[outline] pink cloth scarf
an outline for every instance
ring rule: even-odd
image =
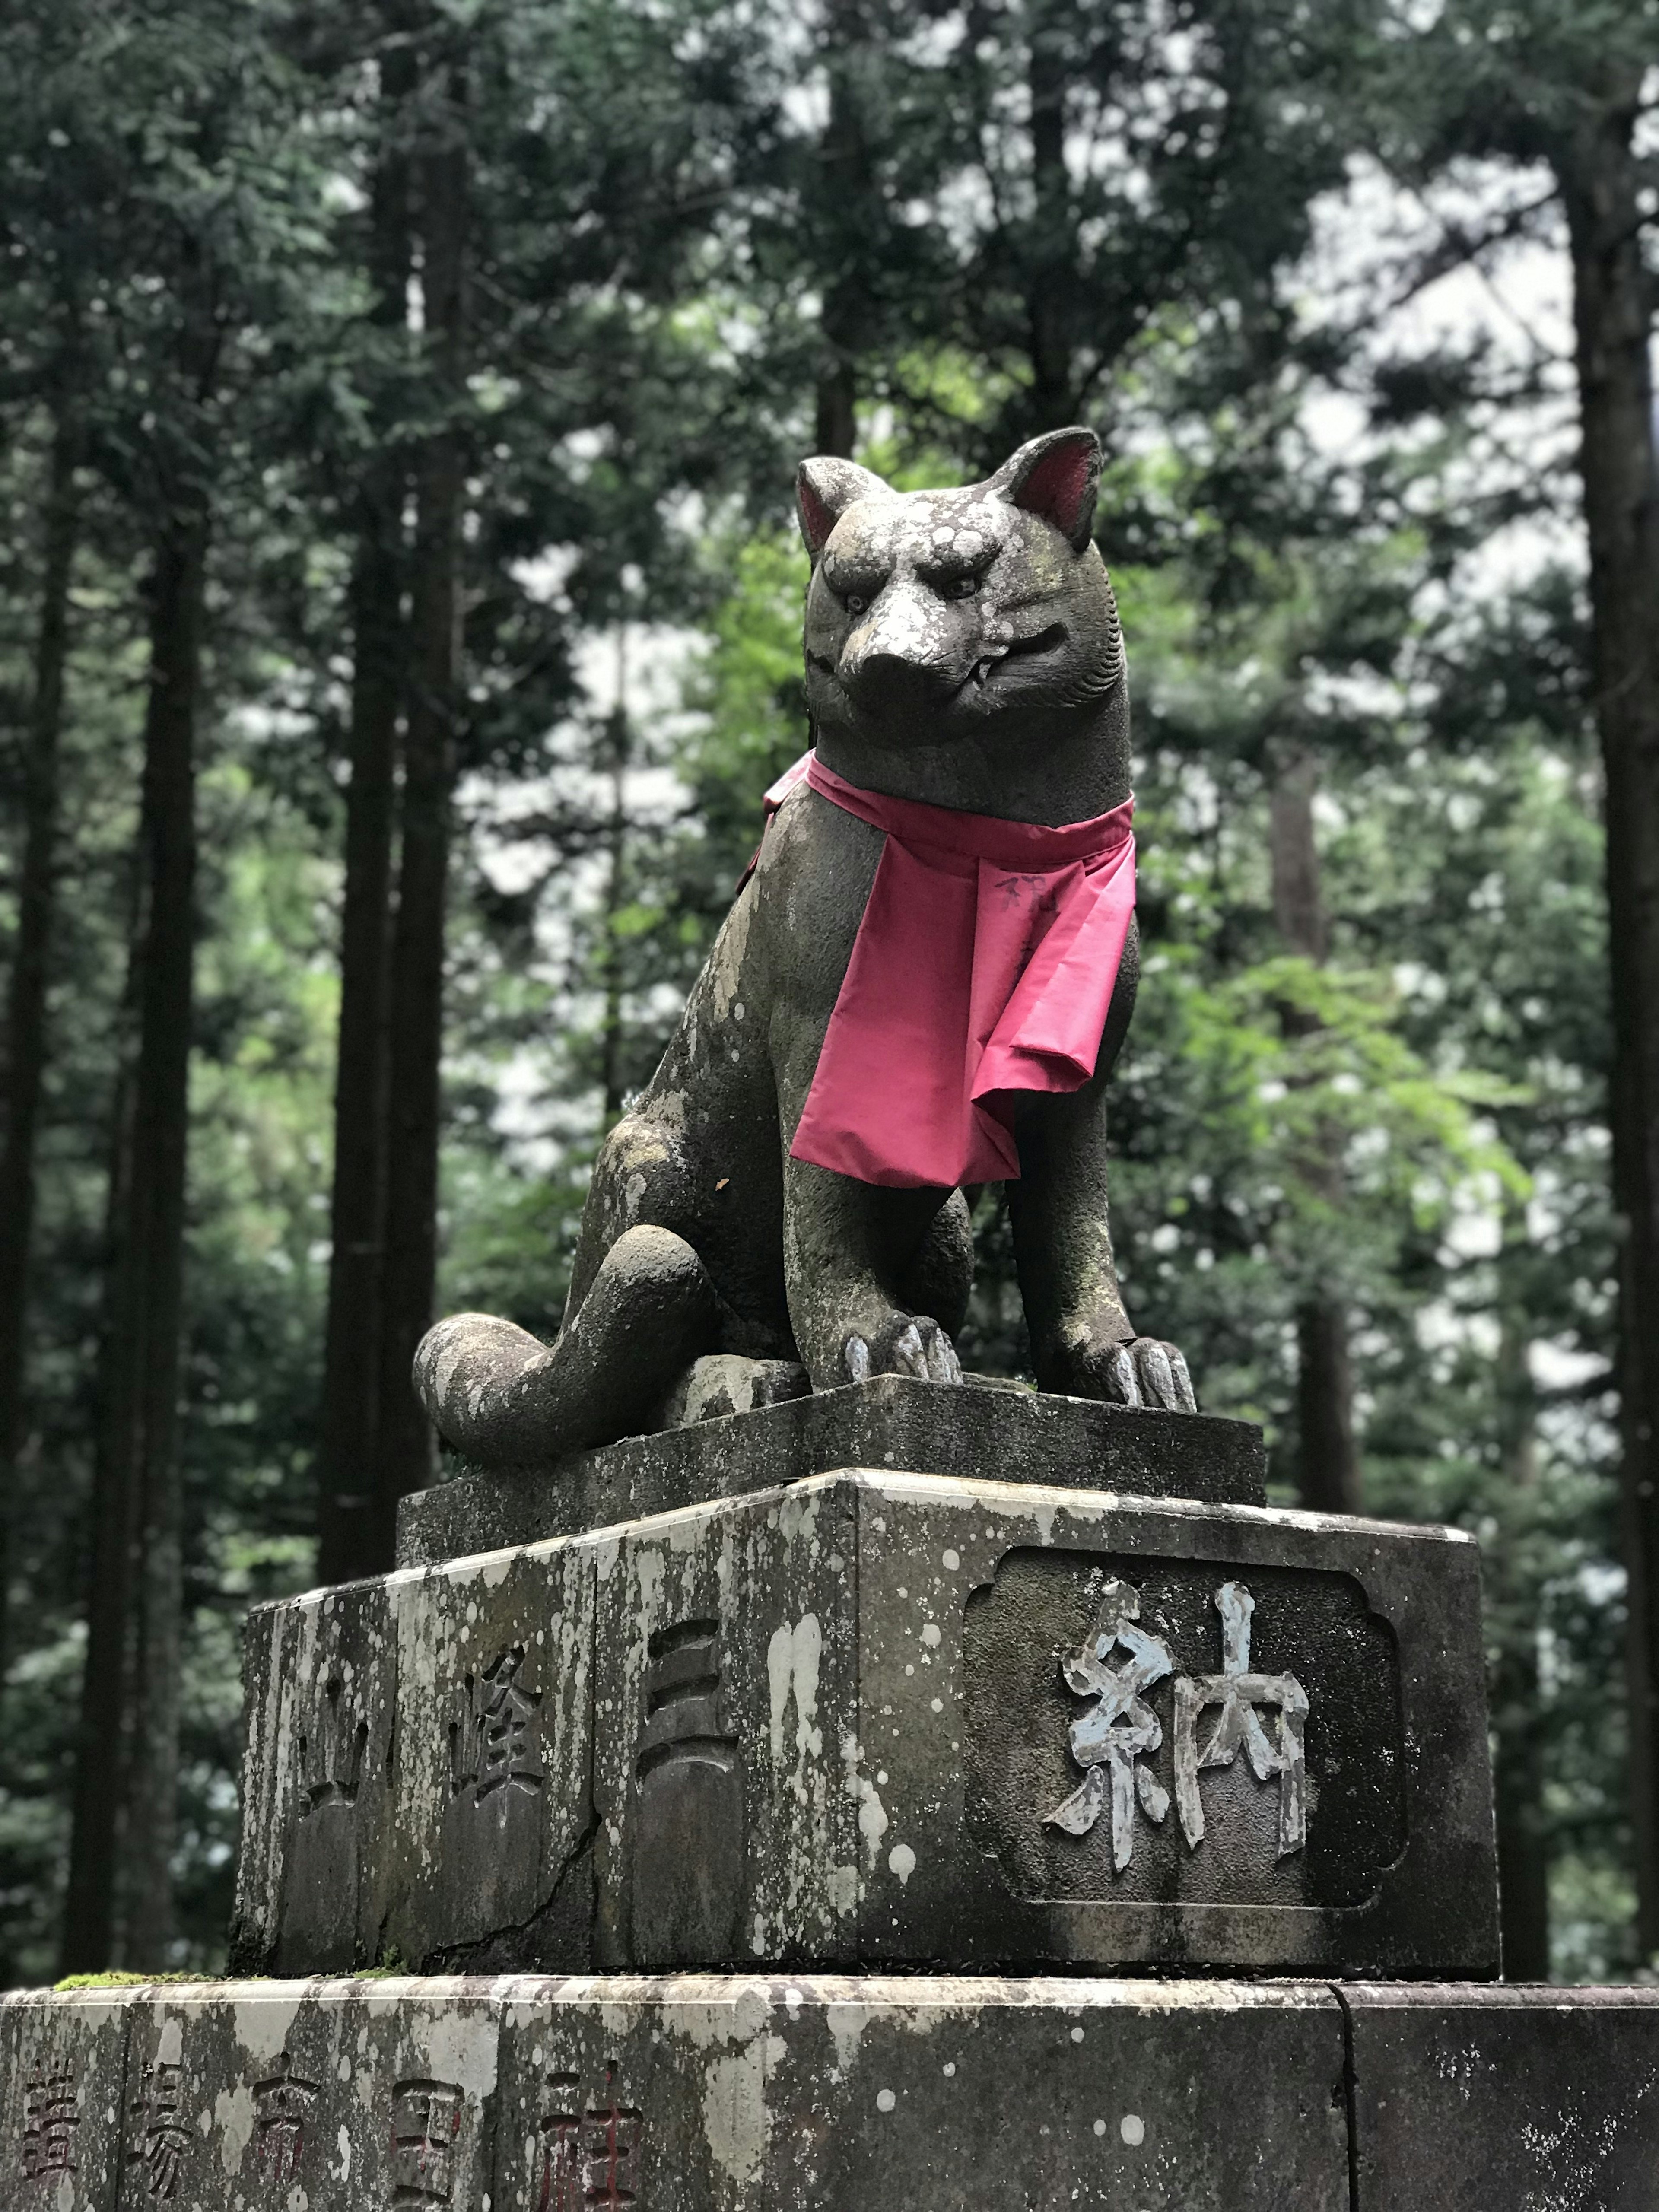
[[[902,1187],[957,1185],[1018,1178],[1020,1171],[1012,1110],[1020,1094],[1072,1092],[1091,1078],[1135,903],[1132,799],[1095,819],[1055,827],[1027,824],[883,796],[848,785],[810,755],[768,793],[769,815],[802,778],[826,799],[885,832],[885,844],[794,1140],[791,1155],[872,1184]]]

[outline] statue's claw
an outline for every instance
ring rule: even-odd
[[[1109,1402],[1183,1413],[1197,1413],[1195,1395],[1185,1358],[1176,1346],[1152,1338],[1137,1338],[1114,1348],[1105,1366],[1103,1395]]]
[[[856,1332],[849,1334],[843,1346],[843,1362],[849,1381],[862,1382],[878,1373],[894,1373],[945,1384],[960,1383],[963,1376],[960,1363],[948,1334],[929,1316],[894,1315],[887,1325],[869,1339]]]

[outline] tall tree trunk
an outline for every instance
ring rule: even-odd
[[[1300,1301],[1296,1312],[1297,1356],[1297,1480],[1302,1503],[1311,1510],[1355,1512],[1363,1510],[1363,1484],[1354,1425],[1352,1383],[1346,1315],[1341,1300],[1317,1290]],[[1320,766],[1314,752],[1300,750],[1287,752],[1275,770],[1270,799],[1270,854],[1274,920],[1290,951],[1322,965],[1329,955],[1328,922],[1322,897],[1312,805]],[[1309,1159],[1303,1170],[1316,1196],[1331,1206],[1340,1202],[1341,1180],[1338,1162],[1329,1155]],[[1287,1009],[1283,1018],[1287,1034],[1308,1033],[1307,1017]]]
[[[393,946],[382,1340],[372,1549],[377,1568],[392,1563],[398,1498],[432,1479],[433,1433],[412,1392],[413,1352],[433,1317],[435,1277],[447,876],[460,688],[461,562],[465,460],[459,416],[465,395],[466,313],[465,270],[467,214],[466,85],[459,64],[447,75],[447,94],[418,159],[424,317],[434,401],[446,410],[445,425],[424,441],[416,463],[417,515],[411,592],[412,688],[408,713],[398,910]]]
[[[1299,1497],[1307,1510],[1334,1513],[1358,1513],[1364,1510],[1363,1478],[1354,1425],[1352,1379],[1346,1309],[1339,1300],[1317,1296],[1300,1302],[1296,1315]]]
[[[406,461],[382,419],[383,446],[369,465],[361,499],[350,594],[354,651],[336,1085],[331,1252],[319,1474],[319,1579],[329,1583],[370,1573],[375,1562],[374,1498],[382,1313],[388,1093],[390,960],[398,738],[407,638],[402,608]],[[374,325],[388,333],[404,328],[412,255],[409,161],[404,138],[415,65],[408,46],[392,47],[381,64],[381,149],[373,189],[369,255],[376,295]]]
[[[1533,1590],[1522,1587],[1513,1533],[1506,1531],[1495,1551],[1489,1617],[1498,1646],[1492,1681],[1492,1718],[1496,1743],[1494,1787],[1504,1972],[1511,1981],[1544,1981],[1549,1977],[1548,1852],[1543,1822],[1543,1746],[1540,1719],[1539,1638]],[[1537,1480],[1535,1394],[1530,1370],[1528,1316],[1515,1275],[1528,1256],[1524,1206],[1513,1200],[1506,1209],[1504,1245],[1499,1257],[1499,1338],[1496,1378],[1499,1462],[1506,1497],[1522,1510]]]
[[[151,1182],[140,1248],[145,1302],[145,1355],[136,1407],[142,1441],[137,1460],[139,1559],[127,1856],[127,1959],[149,1969],[164,1966],[173,1931],[171,1865],[176,1828],[181,1662],[182,1529],[178,1418],[182,1349],[189,1069],[192,1009],[195,889],[194,733],[199,679],[208,529],[205,510],[198,506],[169,525],[158,550],[156,603],[151,647],[155,780],[152,881],[135,1117],[135,1160]]]
[[[1065,156],[1067,61],[1054,7],[1033,9],[1027,65],[1032,146],[1034,212],[1031,233],[1031,271],[1027,298],[1027,343],[1031,368],[1029,430],[1033,434],[1067,426],[1075,420],[1069,328],[1074,274],[1071,259],[1071,197]]]
[[[125,1798],[126,1957],[149,1968],[162,1966],[172,1926],[170,1868],[177,1816],[181,1519],[177,1455],[196,871],[194,731],[199,677],[208,524],[205,505],[194,494],[167,516],[158,541],[153,573],[139,849],[141,916],[135,954],[139,1042],[129,1129],[119,1140],[120,1201],[100,1381],[102,1446],[94,1494],[94,1556],[64,1952],[65,1972],[107,1966],[112,1945],[115,1847],[120,1800]],[[127,1667],[129,1609],[134,1616],[131,1676]],[[131,1725],[121,1727],[130,1681]]]
[[[103,1971],[114,1961],[116,1873],[131,1699],[130,1600],[137,1555],[133,1426],[125,1415],[143,1346],[123,1324],[139,1302],[131,1230],[136,1071],[129,1062],[118,1074],[112,1101],[105,1232],[106,1294],[100,1364],[86,1610],[87,1632],[71,1792],[71,1832],[60,1965],[63,1973]],[[136,862],[122,1034],[130,1034],[142,991],[142,917],[147,904],[142,840]]]
[[[878,249],[879,204],[864,111],[870,30],[866,0],[828,0],[826,43],[830,111],[820,145],[820,198],[832,247],[832,265],[825,271],[821,324],[823,351],[816,391],[814,451],[851,459],[855,443],[859,358],[871,340],[869,259]]]
[[[603,908],[603,980],[605,1003],[601,1046],[604,1127],[608,1131],[621,1115],[624,1092],[623,961],[617,921],[624,902],[626,873],[626,776],[630,751],[630,732],[626,705],[626,624],[618,635],[617,704],[607,727],[611,798],[606,837],[607,868]]]
[[[1318,755],[1309,750],[1289,749],[1275,761],[1270,798],[1269,842],[1272,896],[1275,926],[1290,952],[1322,966],[1329,955],[1329,925],[1322,895],[1322,877],[1312,806],[1321,776]]]
[[[1613,1192],[1621,1231],[1620,1351],[1624,1554],[1628,1577],[1628,1686],[1639,1940],[1644,1955],[1659,1953],[1659,514],[1649,348],[1653,292],[1642,255],[1641,174],[1631,144],[1642,90],[1638,71],[1609,88],[1556,161],[1570,227],[1582,439],[1580,458],[1589,553],[1595,712],[1604,769],[1613,1054],[1611,1109]]]
[[[67,384],[58,402],[48,463],[40,609],[25,775],[23,834],[15,948],[9,988],[4,1058],[7,1092],[3,1145],[0,1148],[0,1686],[3,1686],[7,1656],[11,1540],[17,1517],[17,1471],[23,1438],[25,1306],[34,1207],[35,1140],[46,1059],[46,1017],[59,808],[59,751],[69,634],[70,592],[78,523],[76,477],[82,437],[78,406]]]
[[[821,454],[852,459],[856,439],[857,381],[854,361],[836,353],[822,370],[817,385],[813,452]]]

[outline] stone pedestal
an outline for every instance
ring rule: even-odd
[[[1132,2212],[1540,2212],[1547,2206],[1650,2212],[1659,2160],[1659,1991],[1501,1990],[1285,1982],[687,1976],[210,1983],[61,1996],[22,1992],[0,2001],[0,2170],[7,2212],[149,2212],[160,2203],[204,2212],[368,2212],[403,2206],[453,2212],[584,2212],[594,2205],[652,2212],[978,2212],[988,2204]]]
[[[954,1390],[892,1375],[823,1393],[615,1444],[542,1468],[508,1474],[472,1472],[404,1498],[398,1512],[398,1565],[420,1565],[605,1527],[854,1466],[928,1470],[958,1477],[1232,1504],[1265,1504],[1265,1454],[1261,1431],[1240,1420],[1143,1410],[1034,1393],[1015,1385],[975,1380]]]
[[[1133,2212],[1404,2212],[1465,2201],[1491,2212],[1659,2204],[1659,1993],[1501,1988],[1475,1547],[1458,1533],[1275,1510],[1262,1504],[1260,1437],[1240,1425],[890,1379],[622,1445],[538,1476],[463,1479],[407,1506],[396,1574],[258,1609],[248,1625],[244,1824],[232,1958],[248,1982],[6,1999],[0,2015],[0,2203],[27,2212],[438,2208],[489,2211],[962,2212],[989,2203]]]
[[[861,1469],[264,1607],[250,1625],[244,1833],[235,1962],[258,1972],[348,1971],[390,1954],[423,1969],[803,1966],[1027,1970],[1048,1963],[1403,1974],[1497,1972],[1495,1889],[1475,1547],[1462,1534],[1296,1513]]]

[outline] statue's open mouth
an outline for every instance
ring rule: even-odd
[[[983,690],[994,671],[1005,661],[1018,657],[1050,653],[1064,644],[1067,636],[1066,625],[1055,622],[1028,638],[1016,639],[998,653],[981,658],[975,662],[966,683]]]
[[[1068,632],[1065,624],[1056,621],[1027,638],[1018,638],[994,653],[976,659],[957,691],[985,689],[994,670],[1007,661],[1018,658],[1046,654],[1059,649],[1067,641]],[[830,679],[844,690],[848,688],[836,665],[827,656],[809,649],[805,656],[809,667]]]

